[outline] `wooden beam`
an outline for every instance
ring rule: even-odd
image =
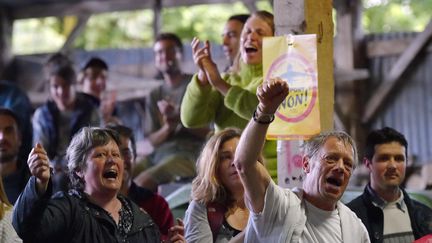
[[[339,68],[335,68],[334,73],[335,82],[338,84],[345,83],[349,83],[353,81],[358,80],[368,79],[370,75],[368,69],[351,69],[351,70]]]
[[[353,33],[352,18],[352,14],[350,11],[346,11],[338,10],[336,16],[337,26],[337,33],[334,39],[335,46],[334,51],[334,55],[335,67],[342,69],[349,70],[354,69],[354,62]]]
[[[88,1],[74,2],[71,1],[46,4],[39,4],[33,3],[14,9],[11,13],[12,19],[38,18],[56,16],[77,15],[83,12],[92,13],[100,13],[118,11],[128,11],[142,9],[152,9],[154,6],[154,2],[146,0],[86,0]],[[243,2],[238,0],[205,0],[207,1],[199,0],[162,0],[162,7],[166,8],[170,7],[189,6],[201,4],[218,4],[223,3],[227,4],[230,3]]]
[[[287,34],[300,34],[305,32],[306,26],[305,16],[304,9],[305,8],[303,0],[299,1],[290,1],[274,0],[273,5],[274,3],[274,15],[276,31],[276,36]],[[291,13],[287,15],[286,10],[289,9]]]
[[[87,13],[99,13],[115,11],[120,11],[137,9],[144,8],[151,8],[152,6],[151,1],[144,1],[124,0],[120,1],[116,0],[109,0],[105,1],[97,0],[89,0],[91,1],[75,2],[62,2],[46,4],[31,4],[24,7],[17,8],[12,13],[13,19],[35,18],[48,17],[53,16],[57,16],[78,15],[84,12]]]
[[[5,68],[8,66],[12,59],[11,46],[12,41],[12,37],[13,21],[8,14],[8,10],[4,8],[0,8],[0,75],[2,75]]]
[[[275,17],[276,35],[293,34],[300,34],[304,33],[309,34],[317,34],[317,41],[318,72],[320,115],[321,127],[323,131],[332,130],[334,126],[333,114],[334,98],[333,62],[328,60],[333,60],[333,31],[332,8],[332,0],[274,0],[274,9]],[[289,9],[289,14],[286,13]]]
[[[256,1],[254,0],[245,0],[244,3],[244,4],[248,9],[250,13],[252,13],[258,10],[256,5]]]
[[[60,52],[68,52],[74,47],[72,46],[77,37],[81,34],[85,27],[91,15],[89,14],[82,14],[78,16],[77,15],[78,20],[76,24],[70,33],[63,46],[60,50]]]
[[[154,37],[156,37],[159,33],[161,29],[162,25],[162,13],[161,15],[162,9],[162,0],[155,0],[153,11],[154,12],[153,27]]]
[[[382,40],[372,41],[367,43],[367,54],[368,58],[372,58],[393,55],[399,55],[405,51],[413,41],[416,37],[407,37],[409,38],[390,40]],[[432,43],[429,43],[425,49],[428,53],[432,51]]]
[[[412,43],[403,53],[392,67],[389,73],[385,77],[382,83],[374,93],[371,97],[367,103],[365,111],[363,115],[362,123],[369,123],[373,119],[383,106],[389,95],[399,82],[400,78],[407,68],[412,62],[423,48],[426,46],[432,35],[432,20],[426,27],[424,31],[417,36]]]
[[[334,54],[333,47],[333,38],[334,28],[332,14],[333,9],[332,0],[322,0],[318,1],[314,0],[307,0],[305,9],[306,31],[307,34],[317,34],[317,46],[318,68],[319,93],[320,113],[321,127],[322,131],[334,130],[334,104],[335,100],[334,85],[334,78],[333,74],[334,70],[333,58]]]

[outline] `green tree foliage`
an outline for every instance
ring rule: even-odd
[[[153,42],[153,10],[148,9],[125,12],[115,12],[95,15],[90,18],[83,33],[78,37],[74,44],[76,48],[88,50],[110,48],[129,48],[150,47]],[[248,13],[247,9],[242,1],[231,4],[221,4],[197,5],[189,7],[167,8],[162,11],[162,31],[177,33],[187,44],[195,35],[203,40],[209,40],[214,43],[220,43],[222,30],[226,20],[231,14]],[[362,0],[364,5],[363,18],[363,27],[366,33],[378,32],[422,31],[430,19],[432,10],[432,0]],[[14,54],[22,54],[52,52],[58,50],[66,39],[67,35],[65,25],[60,18],[44,18],[42,19],[31,19],[15,21],[14,25],[12,45]],[[272,11],[268,0],[257,1],[257,8]]]
[[[363,0],[364,9],[363,12],[363,27],[365,31],[369,33],[384,32],[420,31],[422,31],[431,19],[432,5],[432,0]]]
[[[57,18],[49,17],[51,18],[35,19],[30,19],[15,21],[13,28],[12,43],[12,52],[16,54],[39,53],[48,52],[59,49],[65,41],[65,37],[61,34],[62,30],[60,22]]]
[[[240,3],[236,3],[231,5],[224,4],[212,5],[200,5],[192,7],[185,7],[164,9],[162,13],[163,24],[162,29],[163,32],[173,32],[178,34],[184,42],[189,42],[196,36],[203,40],[209,40],[213,42],[220,43],[221,41],[221,34],[225,23],[230,15],[240,13],[248,13],[247,8]]]
[[[147,10],[134,11],[130,12],[116,12],[103,14],[92,16],[89,20],[85,29],[75,43],[75,47],[89,50],[93,49],[114,48],[125,48],[138,47],[144,43],[149,43],[152,39],[152,31],[153,11],[147,9]]]

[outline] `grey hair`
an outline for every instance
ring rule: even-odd
[[[308,157],[311,158],[317,154],[319,150],[325,143],[330,137],[334,137],[340,141],[342,141],[345,146],[349,145],[352,147],[353,151],[354,169],[358,164],[358,153],[355,141],[352,138],[352,137],[345,132],[341,131],[327,131],[329,132],[324,132],[312,137],[312,138],[304,142],[302,146],[303,154]]]
[[[113,141],[118,145],[120,144],[120,140],[118,134],[114,131],[110,129],[105,128],[93,127],[84,127],[76,133],[73,137],[67,149],[66,156],[68,163],[68,168],[71,187],[78,190],[84,190],[85,182],[83,178],[79,176],[79,172],[85,171],[87,167],[88,152],[92,149],[98,146],[102,146],[107,144],[111,141]]]

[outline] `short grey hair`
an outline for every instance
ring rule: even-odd
[[[68,168],[70,181],[72,189],[82,190],[84,189],[85,183],[84,179],[79,176],[78,173],[86,170],[87,164],[88,152],[92,149],[98,146],[102,146],[107,144],[111,141],[113,141],[118,145],[120,144],[120,140],[118,134],[114,131],[110,129],[105,128],[93,127],[84,127],[76,133],[73,137],[68,148],[67,149],[66,156],[68,163]]]
[[[319,150],[325,143],[330,137],[334,137],[339,140],[343,142],[345,146],[349,145],[352,147],[353,151],[354,169],[358,164],[358,153],[355,141],[352,138],[352,137],[345,132],[341,131],[327,131],[329,132],[324,132],[314,136],[310,139],[304,142],[302,146],[303,154],[308,157],[311,158],[317,154]]]

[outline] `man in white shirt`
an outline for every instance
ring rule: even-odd
[[[306,175],[302,189],[291,190],[282,188],[274,184],[265,168],[257,161],[265,139],[265,135],[269,125],[273,121],[275,112],[280,104],[288,94],[288,86],[286,82],[279,79],[275,79],[263,83],[257,90],[259,103],[254,115],[242,135],[234,159],[234,163],[245,187],[245,201],[251,213],[246,231],[245,242],[357,242],[370,242],[366,229],[357,216],[339,201],[347,186],[349,179],[356,164],[357,152],[355,144],[351,137],[343,132],[329,132],[315,136],[304,143],[303,169]]]

